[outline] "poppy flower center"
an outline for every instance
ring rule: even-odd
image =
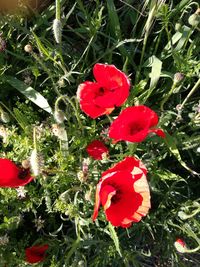
[[[113,196],[111,200],[112,204],[115,204],[121,199],[122,195],[121,191],[120,190],[116,190],[116,194]]]
[[[144,125],[143,125],[140,123],[132,123],[129,127],[129,131],[130,135],[133,135],[143,130],[144,129]]]
[[[22,169],[24,168],[20,169],[18,176],[18,178],[24,180],[22,179],[26,179],[29,173],[29,170],[27,169]]]
[[[37,255],[35,256],[43,257],[44,255],[44,253],[39,251],[35,251],[33,254]]]
[[[121,198],[122,196],[122,192],[119,188],[119,186],[118,186],[114,183],[108,184],[111,186],[114,188],[115,188],[116,192],[115,195],[113,195],[111,199],[111,203],[114,204],[118,202]]]
[[[106,90],[105,88],[101,87],[100,87],[97,94],[99,96],[103,96],[105,94]]]

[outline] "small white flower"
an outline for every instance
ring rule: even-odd
[[[41,230],[44,226],[45,220],[41,219],[41,216],[39,216],[39,217],[34,219],[35,227],[37,228],[36,231],[37,231]]]
[[[22,199],[26,197],[27,190],[23,187],[25,186],[21,186],[17,188],[16,189],[18,197]]]

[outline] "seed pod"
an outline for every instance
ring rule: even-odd
[[[26,169],[30,168],[30,160],[28,159],[26,159],[22,161],[22,166],[25,170]]]
[[[59,43],[57,44],[61,43],[62,35],[62,24],[60,20],[58,19],[54,19],[53,24],[53,30],[54,36],[56,43]]]
[[[27,44],[27,46],[26,44],[24,48],[25,52],[29,53],[32,53],[33,49],[31,44]]]

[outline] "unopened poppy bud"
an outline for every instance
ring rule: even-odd
[[[27,44],[27,46],[26,44],[24,48],[25,52],[29,53],[32,53],[33,49],[31,44]]]
[[[30,160],[28,159],[26,159],[22,161],[22,166],[25,170],[26,169],[30,168]]]
[[[1,119],[4,123],[8,123],[10,121],[10,117],[8,113],[3,111],[1,113]]]
[[[41,155],[41,154],[38,153],[36,149],[34,149],[31,154],[30,159],[30,164],[33,174],[36,176],[40,175],[42,171],[43,163],[44,165],[43,159]]]
[[[54,19],[53,24],[53,30],[54,36],[56,43],[59,43],[57,44],[61,43],[62,33],[62,24],[60,20],[58,19]]]
[[[65,115],[63,111],[58,109],[59,110],[55,110],[54,114],[54,118],[56,121],[56,122],[60,124],[61,122],[62,124],[65,118]]]
[[[180,27],[182,26],[180,22],[177,22],[175,25],[175,30],[178,31],[182,28]]]
[[[176,249],[179,253],[185,253],[187,249],[186,246],[185,242],[181,239],[177,239],[174,243],[174,245]]]
[[[184,74],[179,72],[177,72],[178,73],[175,73],[173,82],[175,83],[173,84],[179,84],[184,78]]]
[[[199,10],[198,12],[191,15],[188,20],[188,23],[193,27],[197,27],[199,25],[200,21],[200,17],[199,12],[198,14]]]

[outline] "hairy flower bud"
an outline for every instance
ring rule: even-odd
[[[59,43],[57,44],[61,43],[62,33],[62,24],[60,20],[58,19],[54,19],[53,24],[53,30],[54,36],[56,43]]]
[[[56,122],[60,124],[63,123],[64,119],[65,119],[65,115],[63,111],[58,109],[59,110],[55,110],[54,114],[54,118],[56,121]]]
[[[38,153],[36,149],[33,149],[33,150],[30,157],[30,164],[33,174],[36,176],[40,175],[42,171],[42,169],[44,162],[42,157],[41,154]]]
[[[175,73],[173,82],[175,83],[173,84],[179,84],[184,78],[184,74],[179,72],[177,72],[178,73]]]
[[[196,12],[189,17],[188,22],[192,27],[197,27],[199,25],[200,21],[200,15],[198,9]]]
[[[8,123],[10,121],[10,117],[8,113],[4,111],[2,111],[1,114],[1,119],[4,123]]]

